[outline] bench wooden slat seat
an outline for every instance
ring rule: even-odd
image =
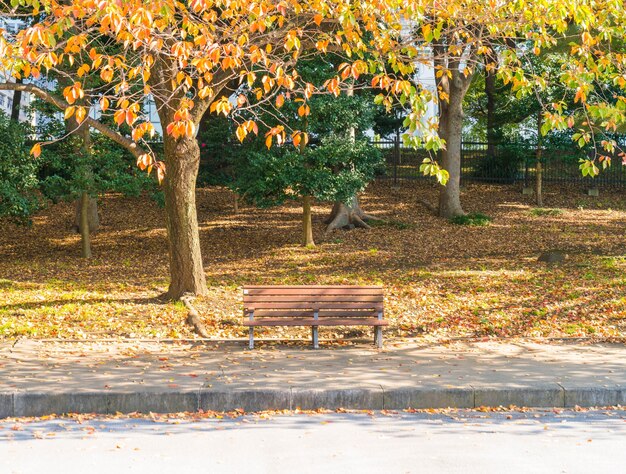
[[[254,348],[254,326],[312,326],[313,347],[318,348],[318,326],[371,326],[375,328],[374,342],[378,347],[382,347],[382,327],[389,324],[383,318],[383,291],[381,286],[341,286],[308,285],[304,286],[245,286],[243,290],[244,312],[244,326],[249,327],[249,348]]]

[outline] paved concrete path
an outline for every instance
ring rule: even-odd
[[[448,344],[416,342],[389,344],[382,352],[366,344],[312,350],[305,346],[290,347],[264,344],[252,351],[247,350],[243,342],[213,343],[47,342],[20,339],[16,344],[5,342],[0,344],[0,417],[70,412],[193,411],[198,409],[227,410],[242,408],[246,410],[335,408],[378,409],[497,406],[595,406],[626,405],[626,346],[617,344],[542,344],[527,342],[456,342]]]
[[[353,414],[278,416],[265,420],[251,414],[235,419],[191,421],[174,417],[168,420],[130,419],[95,419],[83,420],[59,419],[26,423],[0,422],[0,473],[21,474],[40,472],[69,474],[122,472],[143,473],[203,472],[218,473],[317,473],[321,472],[398,473],[580,473],[623,472],[626,461],[626,412],[611,411],[579,413],[566,410],[559,414],[539,411],[524,413],[485,413],[461,411],[445,414],[395,414],[390,416]]]

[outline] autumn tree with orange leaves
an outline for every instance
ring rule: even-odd
[[[195,185],[199,162],[199,149],[195,134],[202,116],[207,112],[228,115],[237,120],[240,111],[252,112],[244,94],[236,93],[241,88],[252,88],[258,102],[275,101],[283,95],[304,99],[301,113],[307,114],[306,102],[315,92],[314,85],[301,81],[294,67],[300,58],[338,48],[346,54],[357,54],[366,47],[363,38],[367,30],[376,34],[382,15],[375,2],[323,1],[255,1],[194,0],[188,2],[131,0],[127,1],[91,0],[52,1],[20,0],[4,6],[2,14],[7,15],[30,8],[38,20],[12,40],[0,40],[0,69],[24,80],[24,84],[4,82],[0,88],[26,91],[57,106],[68,119],[87,124],[132,151],[142,169],[156,172],[163,181],[169,249],[171,279],[168,296],[175,298],[187,293],[203,294],[207,292],[201,256],[195,200]],[[164,130],[164,161],[157,161],[146,141],[155,131],[142,112],[147,99],[154,100]],[[290,129],[288,124],[275,123],[270,125],[266,145],[283,144],[289,137],[295,146],[307,140],[306,134]],[[71,81],[59,99],[37,83],[37,79],[46,76],[50,71]],[[237,135],[242,140],[248,133],[258,133],[258,122],[248,119],[238,124]],[[94,111],[105,117],[110,115],[118,127],[129,127],[129,135],[93,117]],[[98,75],[104,85],[90,89],[85,87],[89,75]],[[338,77],[325,86],[336,94],[341,91]],[[351,67],[355,74],[369,67],[362,61]],[[32,151],[36,157],[40,152],[41,144],[36,144]]]
[[[179,297],[185,293],[202,294],[207,293],[201,255],[195,201],[195,184],[199,163],[199,149],[195,134],[202,116],[207,112],[226,115],[237,122],[237,137],[241,140],[260,129],[254,107],[270,101],[280,106],[282,96],[303,101],[302,114],[307,114],[307,101],[318,91],[299,77],[294,66],[302,58],[339,51],[349,59],[322,88],[335,95],[348,90],[350,81],[365,72],[374,76],[371,86],[382,91],[377,101],[391,108],[396,101],[408,104],[412,111],[406,119],[407,143],[432,150],[434,156],[422,163],[422,171],[448,184],[441,189],[440,214],[447,217],[463,212],[459,199],[461,103],[471,77],[494,45],[500,45],[498,61],[487,64],[519,94],[527,94],[545,86],[545,80],[524,67],[523,56],[551,48],[558,38],[567,37],[572,41],[572,57],[559,79],[575,90],[580,113],[588,117],[578,139],[587,142],[596,140],[598,129],[610,129],[624,122],[626,98],[604,98],[600,84],[610,82],[626,88],[625,57],[618,47],[626,30],[626,14],[621,0],[437,0],[188,0],[3,0],[1,15],[28,15],[35,20],[14,38],[0,36],[0,75],[5,71],[24,83],[2,82],[0,88],[29,92],[58,107],[66,116],[101,132],[133,152],[140,168],[156,172],[163,181],[170,260],[170,297]],[[146,100],[154,100],[164,129],[164,162],[157,161],[146,141],[154,129],[142,112]],[[306,134],[278,121],[267,124],[266,146],[283,145],[289,140],[297,147],[308,140]],[[575,125],[570,112],[557,103],[547,105],[543,122],[547,131]],[[435,67],[437,82],[434,92],[410,79],[420,63]],[[36,81],[51,72],[70,81],[59,98]],[[424,121],[427,103],[436,99],[442,112],[438,123]],[[601,154],[583,164],[583,173],[594,172],[607,155]],[[99,76],[102,86],[86,87],[89,76]],[[616,146],[609,140],[599,144],[609,152]],[[99,117],[111,117],[118,128],[107,125]],[[256,99],[252,105],[245,99],[251,92]],[[436,161],[435,152],[442,150],[442,162]],[[42,144],[36,144],[32,151],[36,157]]]

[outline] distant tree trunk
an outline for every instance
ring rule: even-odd
[[[15,122],[19,122],[21,106],[22,91],[15,90],[13,94],[13,100],[11,110],[11,120]],[[15,82],[19,84],[23,83],[23,78],[18,78]]]
[[[97,205],[97,199],[91,198],[87,190],[83,190],[80,197],[77,202],[78,224],[77,222],[78,231],[81,236],[81,254],[83,258],[91,258],[92,255],[91,246],[90,234],[99,228],[99,223]],[[91,139],[89,126],[84,123],[79,125],[74,121],[72,122],[77,134],[80,138],[80,153],[87,157],[91,152]],[[89,168],[81,171],[90,177],[92,170]]]
[[[496,144],[497,140],[496,121],[495,117],[496,113],[496,83],[497,57],[495,51],[490,47],[488,52],[485,56],[485,92],[487,99],[486,124],[487,146],[487,156],[492,159],[496,153]]]
[[[80,203],[81,205],[80,220],[81,248],[83,258],[90,258],[92,257],[90,241],[89,216],[89,206],[90,198],[87,192],[83,192],[81,196]]]
[[[537,206],[542,207],[543,205],[542,187],[543,173],[542,165],[543,143],[543,137],[541,131],[543,121],[542,110],[540,109],[537,113],[537,137],[536,160],[536,183],[535,181],[536,188],[536,202]]]
[[[168,237],[171,281],[166,296],[177,300],[186,293],[205,296],[208,292],[202,262],[196,206],[196,181],[199,168],[200,156],[200,149],[196,139],[184,137],[176,139],[165,133],[164,143],[166,172],[163,185],[165,201],[166,224]]]

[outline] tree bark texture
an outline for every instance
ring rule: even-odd
[[[462,102],[463,97],[459,90],[452,87],[449,101],[440,111],[440,129],[439,133],[446,143],[446,147],[441,153],[441,165],[449,174],[449,179],[445,186],[441,186],[439,197],[439,213],[440,217],[449,218],[464,214],[461,204],[460,199],[461,156],[462,134],[463,119]]]
[[[312,213],[311,211],[312,197],[308,196],[304,196],[302,200],[303,204],[303,237],[302,242],[303,246],[315,246],[313,235],[312,224]]]
[[[350,203],[336,202],[334,205],[330,215],[326,222],[327,226],[326,233],[330,232],[334,230],[343,229],[348,230],[356,228],[362,228],[369,229],[370,227],[366,222],[375,218],[367,214],[361,209],[358,196],[354,196]]]
[[[200,150],[196,139],[184,137],[177,140],[165,134],[164,140],[166,173],[163,184],[165,200],[166,225],[168,235],[170,270],[171,281],[167,294],[168,298],[177,299],[187,293],[195,295],[204,295],[208,293],[202,262],[196,206],[196,182],[200,159]]]

